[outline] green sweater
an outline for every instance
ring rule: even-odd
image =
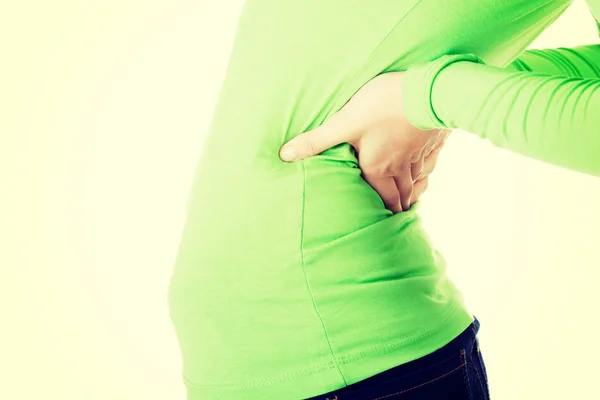
[[[341,108],[367,81],[380,74],[435,60],[445,54],[474,54],[489,65],[507,66],[570,5],[571,0],[342,0],[248,0],[242,10],[226,74],[190,191],[186,218],[169,288],[170,313],[180,345],[188,400],[233,399],[302,399],[345,387],[398,365],[423,357],[448,343],[474,321],[458,290],[446,276],[446,264],[426,233],[416,207],[396,215],[387,210],[377,194],[363,179],[352,147],[346,143],[298,163],[283,163],[279,158],[279,147],[297,135],[318,125]]]
[[[496,145],[536,159],[582,172],[600,176],[600,44],[581,47],[528,51],[505,69],[485,65],[473,55],[446,55],[435,61],[410,68],[406,75],[403,97],[408,105],[406,112],[409,119],[415,126],[425,129],[440,127],[458,128],[474,133]],[[588,0],[589,7],[596,18],[600,13],[600,0]]]

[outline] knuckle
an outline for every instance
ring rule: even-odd
[[[360,167],[370,175],[380,177],[384,177],[391,176],[394,174],[392,165],[374,159],[361,163],[360,162]]]
[[[374,175],[378,165],[378,163],[373,161],[373,159],[371,159],[364,157],[360,157],[359,155],[359,165],[362,170],[370,174]]]
[[[309,139],[307,139],[305,143],[306,147],[311,155],[316,155],[320,153],[319,146],[317,146],[315,142],[313,140]]]
[[[409,162],[404,162],[399,165],[399,170],[402,172],[406,172],[410,170],[411,170],[412,166],[413,165]]]
[[[417,176],[421,174],[423,171],[425,167],[424,163],[416,163],[411,166],[411,169],[413,173],[413,175]]]

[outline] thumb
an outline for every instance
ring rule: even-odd
[[[317,155],[326,150],[339,144],[352,141],[354,139],[353,134],[353,130],[349,129],[343,115],[338,113],[331,117],[320,126],[297,136],[285,144],[280,150],[280,158],[284,161],[299,161],[305,158]]]

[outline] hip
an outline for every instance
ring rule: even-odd
[[[443,400],[489,400],[489,393],[486,369],[480,349],[477,334],[480,324],[476,318],[471,325],[448,344],[432,353],[421,358],[390,369],[352,385],[311,398],[306,400],[378,400],[382,399],[415,400],[426,400],[430,399]]]

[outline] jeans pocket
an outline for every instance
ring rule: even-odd
[[[379,387],[377,396],[365,397],[369,400],[422,400],[426,399],[447,400],[472,400],[467,374],[467,357],[464,348],[459,354],[438,364],[396,382],[389,382],[386,387]]]

